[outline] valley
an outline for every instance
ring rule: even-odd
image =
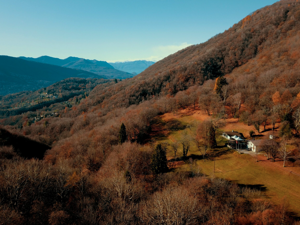
[[[32,84],[36,85],[39,81],[48,82],[47,87],[0,96],[0,223],[7,224],[187,224],[240,224],[287,224],[296,225],[300,223],[300,137],[300,6],[297,0],[283,0],[259,9],[239,21],[223,32],[200,44],[190,45],[158,61],[137,75],[127,79],[109,79],[100,73],[100,66],[113,70],[107,62],[70,57],[63,60],[50,57],[38,58],[54,65],[6,56],[0,57],[0,78],[6,82]],[[152,51],[175,49],[174,45],[155,47]]]

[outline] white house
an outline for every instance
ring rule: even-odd
[[[248,149],[254,152],[259,152],[261,149],[262,144],[262,140],[250,140],[249,142],[248,140],[247,147]]]
[[[233,131],[229,132],[223,132],[222,136],[227,139],[230,140],[243,141],[245,139],[242,133],[240,133],[236,131],[231,130]]]

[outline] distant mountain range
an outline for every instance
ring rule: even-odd
[[[116,69],[127,72],[134,74],[138,74],[142,72],[150,66],[154,64],[156,62],[142,60],[138,60],[138,61],[118,62],[112,63],[109,64],[111,65]]]
[[[4,95],[12,93],[28,90],[36,90],[50,85],[61,80],[72,77],[89,78],[101,78],[105,79],[107,77],[98,75],[94,73],[76,69],[65,68],[60,66],[34,62],[17,58],[6,56],[0,56],[0,95]]]
[[[69,57],[65,59],[54,58],[52,57],[46,56],[42,56],[37,58],[24,57],[20,57],[21,59],[42,63],[54,65],[68,68],[75,69],[83,70],[89,72],[105,77],[109,79],[123,79],[130,78],[134,76],[133,74],[115,69],[114,67],[105,61],[89,60],[81,58],[73,57]]]
[[[36,90],[50,85],[54,83],[70,77],[110,79],[123,79],[130,78],[141,72],[154,63],[155,62],[143,61],[124,62],[112,63],[110,64],[105,61],[89,60],[76,57],[69,57],[65,59],[61,59],[48,56],[42,56],[37,58],[23,57],[18,58],[6,56],[0,56],[0,95],[5,95],[22,91]]]

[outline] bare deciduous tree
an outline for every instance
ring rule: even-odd
[[[186,157],[190,148],[190,144],[191,140],[192,140],[190,135],[188,134],[187,133],[185,130],[181,137],[179,141],[182,145],[183,151],[183,157]]]
[[[283,161],[283,167],[285,167],[286,163],[286,161],[288,158],[292,153],[292,149],[291,149],[287,147],[287,141],[286,139],[282,139],[281,143],[280,144],[280,148],[279,146],[278,152],[281,159],[282,157]]]
[[[179,143],[177,141],[173,141],[175,142],[171,142],[169,145],[169,147],[174,153],[174,157],[176,160],[177,154],[177,152],[179,147]]]
[[[195,224],[197,221],[197,215],[201,209],[198,206],[198,200],[192,196],[186,188],[182,187],[170,188],[170,187],[162,192],[155,193],[153,197],[145,203],[141,214],[142,221],[148,224],[165,224],[169,225],[174,224]]]
[[[242,102],[241,93],[238,93],[232,96],[228,97],[227,101],[227,105],[231,107],[230,108],[232,116],[233,118],[237,113],[238,112],[239,112],[241,105]]]
[[[268,159],[271,158],[272,158],[272,161],[275,162],[275,160],[278,154],[278,145],[276,141],[272,139],[268,140],[268,139],[264,140],[263,139],[261,146],[261,151],[264,151],[267,155]]]

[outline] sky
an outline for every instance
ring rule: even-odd
[[[141,60],[157,61],[190,45],[202,43],[219,33],[223,32],[248,15],[260,8],[273,4],[276,0],[217,0],[213,1],[203,0],[0,0],[0,55],[35,57],[46,55],[62,59],[72,56],[89,59],[93,59],[111,62]]]

